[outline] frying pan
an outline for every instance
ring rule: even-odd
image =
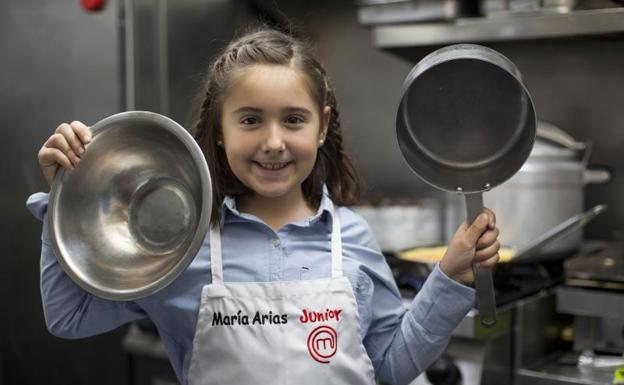
[[[528,157],[534,143],[536,130],[536,114],[530,95],[522,83],[519,72],[511,61],[496,51],[482,46],[470,44],[460,44],[445,47],[431,53],[424,58],[412,69],[403,83],[402,96],[397,113],[396,128],[398,143],[403,156],[412,170],[423,180],[438,189],[464,194],[467,208],[467,223],[472,223],[484,209],[482,193],[504,182],[516,173]],[[491,270],[477,267],[475,271],[475,285],[477,293],[477,305],[483,326],[494,326],[496,322],[496,311]]]

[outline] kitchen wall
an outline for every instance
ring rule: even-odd
[[[102,12],[86,15],[78,1],[9,0],[0,2],[0,49],[3,53],[0,62],[0,109],[2,137],[0,176],[0,247],[2,263],[0,270],[0,298],[2,305],[0,320],[0,384],[104,384],[123,383],[127,370],[120,346],[123,330],[77,341],[63,340],[50,335],[46,330],[39,292],[39,265],[41,224],[26,211],[25,202],[30,193],[49,190],[37,165],[37,151],[60,122],[78,118],[91,121],[118,111],[121,106],[120,65],[117,54],[119,36],[115,21],[119,8],[112,2]]]
[[[279,1],[278,6],[294,25],[304,29],[311,35],[335,84],[348,148],[355,158],[368,187],[368,196],[411,197],[440,197],[439,193],[416,178],[404,162],[395,139],[395,117],[402,81],[414,64],[427,54],[439,47],[422,47],[386,52],[373,48],[370,30],[357,24],[355,2],[300,1]],[[624,193],[624,151],[624,129],[620,96],[624,86],[624,35],[608,36],[485,44],[505,54],[517,65],[533,98],[539,119],[555,124],[579,140],[592,140],[594,147],[591,163],[608,165],[615,170],[614,180],[608,185],[587,186],[586,207],[606,202],[610,209],[586,228],[586,237],[605,239],[624,236],[624,206],[619,202]]]

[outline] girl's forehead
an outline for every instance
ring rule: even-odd
[[[224,107],[241,104],[262,105],[278,105],[282,104],[295,105],[301,105],[310,108],[315,107],[315,101],[310,92],[310,87],[305,74],[298,70],[284,65],[276,65],[260,64],[246,67],[233,76],[224,101]]]

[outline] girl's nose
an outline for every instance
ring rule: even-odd
[[[269,125],[267,135],[263,144],[263,151],[268,152],[281,152],[285,150],[285,144],[282,129],[279,124],[276,123]]]

